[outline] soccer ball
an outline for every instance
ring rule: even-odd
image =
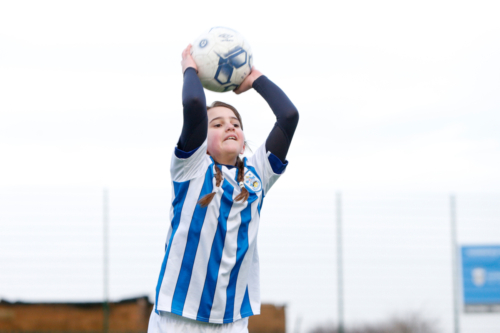
[[[192,43],[191,54],[198,68],[198,75],[202,84],[206,89],[217,92],[224,92],[233,90],[241,84],[241,83],[251,71],[253,59],[251,47],[241,34],[232,29],[224,27],[214,27],[200,36]]]

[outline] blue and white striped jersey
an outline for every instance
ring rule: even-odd
[[[259,260],[257,248],[257,237],[261,207],[265,195],[287,167],[278,158],[266,150],[264,145],[258,148],[253,156],[244,159],[245,167],[245,185],[251,195],[246,202],[233,200],[241,192],[237,180],[237,168],[229,168],[222,165],[223,180],[210,204],[204,208],[197,204],[198,200],[212,192],[216,186],[214,164],[213,160],[207,153],[207,140],[191,155],[185,158],[179,158],[174,152],[171,164],[171,174],[173,183],[172,204],[170,213],[171,223],[167,238],[165,254],[156,290],[156,311],[166,311],[200,321],[214,323],[230,323],[242,318],[260,313]]]

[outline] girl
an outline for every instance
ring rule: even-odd
[[[151,315],[148,332],[152,333],[169,332],[247,332],[248,316],[260,314],[259,261],[257,246],[257,234],[262,203],[269,190],[285,170],[288,163],[286,157],[298,120],[298,112],[282,90],[255,68],[234,92],[239,94],[253,88],[267,101],[278,120],[266,141],[250,158],[240,158],[246,148],[242,120],[237,110],[228,104],[217,102],[206,108],[204,91],[197,74],[197,67],[190,54],[190,44],[182,53],[182,67],[184,78],[182,97],[184,121],[181,134],[173,155],[171,165],[171,175],[173,183],[173,196],[171,210],[171,227],[168,232],[165,254],[156,290],[155,306]]]

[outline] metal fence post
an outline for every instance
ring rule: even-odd
[[[454,333],[460,333],[459,316],[459,300],[458,295],[459,291],[458,282],[458,269],[457,252],[458,248],[457,243],[456,218],[456,199],[453,193],[450,197],[450,214],[451,230],[452,264],[453,291],[453,306],[454,328]]]
[[[343,297],[343,273],[342,250],[342,231],[341,224],[342,220],[341,201],[341,193],[337,192],[336,198],[337,224],[337,269],[338,291],[338,326],[337,333],[344,333],[344,320]]]
[[[103,294],[103,332],[106,333],[109,331],[109,305],[108,301],[109,297],[108,288],[109,284],[108,277],[108,221],[109,214],[108,201],[108,190],[105,188],[103,192]]]

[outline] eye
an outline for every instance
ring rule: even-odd
[[[240,125],[236,123],[232,125],[235,127],[240,127]]]
[[[223,125],[219,124],[214,124],[214,127],[220,127]]]

